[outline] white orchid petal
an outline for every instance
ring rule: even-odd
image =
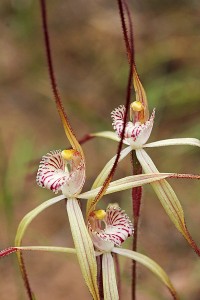
[[[67,168],[65,159],[61,156],[62,150],[57,150],[49,153],[42,157],[39,167],[37,175],[36,180],[39,186],[49,189],[56,193],[61,190],[66,197],[70,196],[75,195],[80,192],[84,184],[85,180],[85,167],[84,160],[79,151],[73,150],[73,155],[71,160],[69,160],[69,171]]]
[[[93,297],[93,299],[97,300],[99,299],[99,295],[97,283],[97,266],[96,262],[94,249],[92,241],[86,227],[80,207],[77,199],[72,198],[67,200],[67,211],[69,219],[72,234],[81,270],[86,283]]]
[[[124,141],[131,145],[133,149],[141,147],[142,145],[146,143],[149,138],[150,135],[152,130],[155,116],[155,109],[154,109],[152,114],[149,120],[148,119],[145,123],[135,122],[136,123],[131,122],[127,122],[126,124],[124,138],[125,136]],[[118,135],[120,137],[122,133],[124,124],[125,107],[122,105],[117,108],[111,112],[111,116],[113,120],[112,124],[114,129]]]
[[[119,298],[118,292],[116,278],[115,273],[114,262],[111,253],[105,253],[103,254],[102,263],[103,281],[104,300],[118,300]]]
[[[122,133],[124,125],[125,106],[124,105],[120,105],[120,106],[114,109],[111,113],[111,117],[113,121],[112,124],[114,129],[117,133],[119,138]]]
[[[78,160],[77,165],[74,160],[72,163],[72,169],[69,175],[69,179],[66,183],[66,184],[62,186],[62,193],[66,196],[68,197],[75,196],[80,193],[82,189],[85,182],[86,177],[85,172],[85,165],[84,161],[77,151],[76,158],[73,158]]]
[[[61,150],[55,150],[57,151],[52,151],[44,156],[43,156],[41,161],[39,167],[37,175],[36,180],[39,186],[49,189],[56,193],[61,190],[61,187],[65,184],[69,177],[69,174],[65,172],[65,164],[63,159],[61,155]]]
[[[112,205],[113,204],[109,205],[106,211],[106,215],[105,219],[106,227],[104,231],[105,233],[108,237],[110,241],[114,242],[115,245],[119,246],[129,237],[133,235],[133,225],[130,220],[126,213],[120,209],[122,208],[118,207],[120,206]]]
[[[115,247],[112,251],[113,252],[122,255],[126,257],[134,260],[140,263],[146,267],[156,275],[167,287],[170,291],[173,296],[174,299],[178,299],[175,289],[170,280],[168,276],[162,268],[154,261],[148,257],[144,255],[137,252],[125,249]]]
[[[116,154],[105,166],[96,179],[92,186],[92,189],[94,189],[102,185],[106,179],[112,168],[116,158]],[[129,146],[121,151],[120,155],[119,162],[124,158],[131,152],[132,148]],[[90,211],[92,204],[93,206],[93,200],[95,199],[90,199],[87,203],[87,207],[86,212],[87,216],[89,211]]]
[[[130,189],[134,187],[140,186],[166,178],[167,178],[173,175],[175,173],[161,173],[156,173],[146,174],[130,176],[111,182],[105,194],[108,194],[121,191],[124,190]],[[88,199],[96,197],[98,193],[101,189],[103,187],[100,187],[84,193],[79,194],[77,197],[81,199]]]
[[[127,238],[133,235],[133,226],[128,216],[121,209],[118,205],[114,205],[110,204],[107,209],[105,218],[102,220],[95,219],[95,215],[91,214],[88,220],[88,229],[91,237],[96,248],[101,251],[111,251],[114,245],[120,246]],[[105,228],[102,228],[102,224],[105,225]]]
[[[200,147],[200,140],[199,140],[195,138],[177,138],[173,139],[170,139],[162,140],[150,143],[144,145],[144,147],[161,147],[165,146],[182,145],[188,145]]]
[[[151,116],[149,120],[142,124],[139,122],[138,122],[134,124],[132,122],[128,122],[126,126],[126,130],[125,135],[126,139],[125,140],[131,145],[133,149],[140,147],[146,143],[150,136],[153,126],[155,115],[155,109],[154,109]]]
[[[151,183],[151,184],[161,203],[166,212],[176,227],[182,234],[191,245],[192,243],[191,238],[186,227],[185,222],[184,213],[181,205],[174,191],[167,181],[166,180],[162,180],[157,182]],[[146,152],[142,149],[141,150],[137,150],[136,153],[138,159],[145,173],[154,172],[159,172],[151,159]]]

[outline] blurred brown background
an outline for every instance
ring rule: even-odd
[[[4,248],[13,244],[18,223],[26,213],[44,201],[52,197],[52,193],[36,186],[35,175],[41,156],[53,149],[62,149],[68,146],[53,100],[48,78],[41,26],[39,1],[27,0],[2,0],[0,4],[0,95],[1,103],[0,124],[0,248]],[[82,1],[61,1],[48,1],[49,24],[52,46],[52,51],[58,84],[67,113],[78,138],[89,132],[104,130],[112,130],[110,112],[119,104],[124,103],[128,69],[116,1]],[[200,138],[200,54],[200,2],[196,0],[184,1],[130,0],[133,15],[137,66],[148,96],[150,109],[157,107],[155,125],[150,141],[167,138],[182,137],[193,137]],[[141,216],[139,244],[139,251],[153,258],[167,271],[182,299],[200,300],[200,262],[165,214],[158,200],[150,187],[145,187]],[[39,300],[50,299],[90,299],[79,270],[76,258],[70,255],[29,253],[25,257],[32,286]],[[42,214],[31,224],[24,240],[24,245],[44,245],[73,246],[70,234],[64,203],[59,203]],[[160,171],[190,173],[200,173],[199,160],[199,149],[192,147],[173,147],[148,150]],[[200,216],[199,182],[182,180],[171,180],[185,211],[187,224],[195,240],[200,243],[199,228]],[[83,145],[87,161],[87,181],[83,190],[88,189],[108,159],[114,155],[117,145],[110,140],[96,139]],[[16,262],[15,254],[0,261],[0,300],[17,300],[26,299]],[[138,300],[170,299],[168,292],[157,279],[147,270],[141,267],[138,276]],[[121,260],[121,267],[123,282],[123,299],[130,299],[130,274],[131,264],[129,260]],[[123,192],[116,195],[105,197],[105,201],[118,201],[131,217],[130,192]],[[128,176],[131,171],[128,157],[119,167],[116,177]]]

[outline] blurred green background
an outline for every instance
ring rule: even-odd
[[[24,215],[39,204],[54,196],[51,192],[37,187],[34,179],[41,156],[51,150],[64,148],[68,146],[54,103],[48,77],[41,25],[39,1],[27,0],[2,0],[0,4],[0,95],[1,103],[0,120],[0,249],[13,245],[17,225]],[[118,105],[124,103],[127,83],[128,67],[121,30],[116,1],[82,1],[61,1],[48,1],[48,17],[56,75],[65,108],[78,138],[89,132],[104,130],[112,130],[110,112]],[[130,0],[133,17],[137,67],[148,96],[150,109],[156,107],[156,118],[151,140],[179,137],[200,137],[200,2],[196,0],[184,1]],[[157,261],[169,274],[182,299],[200,300],[200,262],[165,214],[158,200],[150,187],[145,187],[140,226],[139,250]],[[89,299],[90,297],[85,286],[75,257],[56,254],[42,254],[30,253],[25,255],[29,276],[38,299]],[[42,214],[32,223],[24,239],[24,245],[57,245],[72,246],[68,222],[65,210],[64,203],[59,203]],[[199,160],[199,149],[183,146],[147,150],[161,172],[200,173]],[[183,206],[188,227],[195,240],[200,243],[199,228],[200,216],[199,182],[182,180],[170,180],[175,189]],[[96,139],[84,145],[87,164],[87,181],[83,190],[88,189],[108,159],[114,155],[117,145],[110,140]],[[0,300],[15,299],[20,300],[26,299],[16,263],[15,254],[0,261]],[[149,271],[139,267],[138,278],[138,300],[170,299],[168,293],[162,285]],[[123,280],[123,299],[130,299],[130,279],[131,263],[127,260],[121,260],[121,269]],[[119,202],[131,217],[130,192],[124,192],[113,196],[105,197],[105,202],[112,201]],[[131,170],[128,158],[119,167],[115,178],[129,175]]]

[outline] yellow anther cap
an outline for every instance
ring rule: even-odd
[[[93,212],[96,218],[100,220],[102,220],[106,215],[106,214],[105,210],[97,210]]]
[[[138,112],[139,112],[143,110],[144,110],[144,108],[143,104],[139,101],[135,101],[130,104],[132,105],[130,105],[132,110]]]
[[[71,149],[69,150],[63,150],[61,153],[61,154],[63,158],[63,159],[67,160],[71,160],[73,157],[75,150]]]

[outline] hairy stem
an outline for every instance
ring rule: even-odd
[[[102,269],[102,255],[101,255],[96,258],[97,260],[97,269],[98,271],[97,276],[98,288],[99,290],[100,300],[104,300],[103,285]]]
[[[28,297],[30,300],[34,300],[35,298],[30,286],[30,284],[27,273],[24,260],[21,252],[17,253],[20,269],[24,283],[27,293]]]
[[[133,240],[132,249],[133,251],[137,251],[138,236],[138,228],[140,212],[142,193],[142,187],[140,186],[132,189],[132,197],[133,217],[133,223],[134,229]],[[137,277],[136,266],[136,262],[134,259],[132,262],[132,300],[136,300],[136,289]],[[137,175],[142,174],[142,168],[136,156],[136,155],[135,151],[132,151],[131,157],[132,161],[133,171],[133,175]]]

